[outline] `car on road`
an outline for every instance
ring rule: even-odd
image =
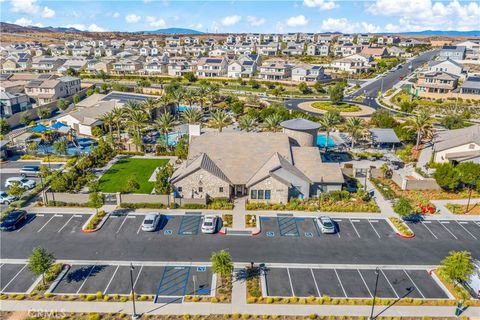
[[[160,219],[160,214],[153,212],[151,213],[147,213],[144,219],[141,227],[142,231],[148,232],[152,232],[155,231],[159,223]]]
[[[40,166],[30,165],[25,165],[27,166],[23,166],[20,170],[20,175],[23,177],[39,177],[40,173]]]
[[[202,222],[201,229],[202,233],[205,233],[210,234],[215,233],[217,224],[217,217],[214,215],[205,215]]]
[[[9,188],[11,186],[15,184],[19,184],[22,188],[27,189],[32,189],[36,186],[36,182],[33,180],[28,179],[23,177],[10,177],[12,178],[8,178],[5,183],[5,188]]]
[[[27,220],[27,212],[24,210],[14,210],[5,217],[2,221],[0,225],[0,230],[5,231],[9,231],[16,230],[19,223]]]
[[[321,216],[317,218],[316,217],[316,222],[321,232],[327,234],[332,234],[336,232],[336,229],[335,224],[331,218],[327,216]]]
[[[8,205],[14,201],[18,200],[17,199],[17,197],[9,195],[5,192],[4,191],[0,191],[0,203]]]
[[[404,67],[401,65],[399,65],[395,68],[398,70],[402,69]]]

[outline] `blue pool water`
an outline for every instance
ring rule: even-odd
[[[181,132],[172,132],[168,133],[168,146],[173,147],[175,147],[178,143],[179,139],[183,136],[183,133]],[[164,135],[160,135],[158,139],[163,140],[165,136]]]
[[[327,147],[335,147],[336,145],[335,141],[329,136],[328,139],[328,143],[326,141],[326,135],[319,135],[317,136],[317,140],[316,142],[318,147],[323,148],[326,146],[326,142],[327,143]]]
[[[87,138],[77,138],[77,144],[70,142],[68,143],[67,152],[68,155],[76,155],[89,154],[94,146],[97,144],[95,140]],[[51,154],[56,154],[55,149],[51,144],[45,144],[38,147],[37,154],[41,155],[46,153]]]

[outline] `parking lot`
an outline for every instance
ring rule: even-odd
[[[87,214],[27,214],[27,220],[14,232],[25,234],[37,234],[44,233],[48,234],[71,233],[81,232],[82,227],[91,215]]]
[[[212,275],[210,267],[206,266],[153,266],[141,265],[134,265],[133,275],[135,292],[140,295],[144,295],[155,296],[155,300],[158,302],[165,298],[178,298],[188,295],[211,295],[212,283]],[[77,294],[94,294],[98,292],[109,295],[129,295],[131,292],[130,269],[130,265],[118,265],[97,264],[93,265],[73,265],[68,272],[62,279],[51,293],[64,295]]]
[[[340,269],[298,268],[268,268],[265,273],[264,279],[267,292],[263,296],[286,297],[307,297],[312,296],[316,297],[327,296],[334,298],[373,298],[376,274],[374,269]],[[411,288],[415,288],[408,296],[412,298],[429,299],[448,299],[449,297],[426,270],[386,269],[380,269],[377,291],[377,297],[394,299],[404,296]]]
[[[480,222],[478,221],[441,220],[428,220],[430,221],[408,222],[408,226],[412,229],[418,239],[427,240],[433,240],[446,239],[454,241],[457,240],[461,241],[464,240],[480,240]]]
[[[18,293],[28,293],[32,291],[41,278],[32,274],[29,270],[26,264],[0,264],[0,293],[11,293],[9,294]]]
[[[286,214],[275,217],[260,217],[262,236],[269,238],[280,237],[301,237],[313,239],[331,240],[337,238],[356,239],[361,238],[370,239],[379,239],[396,236],[393,230],[387,222],[383,219],[351,219],[345,218],[333,220],[336,225],[336,234],[322,234],[314,218],[302,218],[294,217],[291,215]]]

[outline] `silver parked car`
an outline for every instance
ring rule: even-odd
[[[215,233],[217,224],[217,216],[213,215],[205,215],[202,222],[201,229],[202,233],[208,233],[210,234]]]
[[[0,203],[8,205],[14,201],[16,201],[18,198],[14,196],[9,195],[5,192],[4,191],[0,191]]]
[[[19,184],[22,188],[27,189],[32,189],[36,186],[36,182],[33,180],[28,179],[23,177],[10,177],[12,178],[8,178],[5,183],[5,188],[9,188],[11,185],[15,184]]]
[[[335,224],[331,218],[327,216],[321,216],[317,218],[316,217],[316,222],[319,228],[322,233],[331,234],[332,234],[336,233],[336,229]]]
[[[159,223],[160,219],[160,214],[158,213],[152,212],[154,213],[147,213],[145,217],[141,227],[142,231],[151,232],[155,231]]]

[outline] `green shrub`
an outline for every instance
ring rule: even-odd
[[[89,313],[88,318],[88,320],[98,320],[100,319],[100,315],[97,313]]]
[[[88,301],[92,301],[96,300],[96,295],[90,294],[88,296],[87,294],[86,300]]]
[[[206,205],[202,204],[188,203],[187,204],[183,204],[181,207],[181,208],[186,209],[206,209]]]
[[[164,204],[160,203],[121,203],[120,206],[120,208],[129,209],[139,209],[143,208],[152,209],[165,209],[166,207]]]

